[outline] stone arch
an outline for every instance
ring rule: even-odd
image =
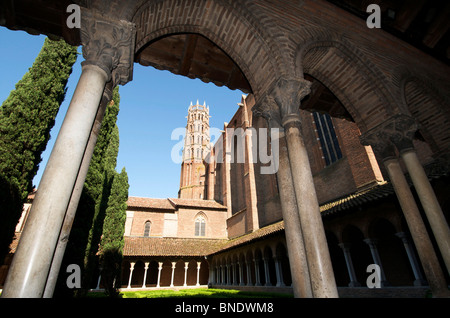
[[[250,15],[245,15],[232,5],[222,1],[206,1],[202,0],[186,1],[164,0],[166,1],[147,1],[138,8],[134,14],[132,20],[136,25],[136,53],[144,48],[148,43],[169,35],[189,33],[199,34],[210,40],[223,50],[239,67],[248,81],[255,96],[260,95],[278,76],[281,66],[276,64],[276,54],[272,54],[272,50],[267,41],[261,33],[259,29],[255,28],[256,23],[250,23]]]
[[[387,85],[388,81],[385,75],[354,45],[340,35],[327,31],[309,28],[305,28],[302,33],[306,35],[298,44],[295,59],[295,66],[298,76],[308,74],[322,82],[340,101],[345,107],[355,121],[362,132],[366,131],[382,122],[397,112],[398,102]]]
[[[422,138],[428,145],[433,153],[437,153],[445,151],[449,151],[450,147],[450,114],[450,96],[445,92],[445,88],[438,87],[425,77],[418,75],[400,66],[395,72],[393,82],[398,88],[401,99],[405,106],[405,113],[410,114],[418,121],[420,134],[417,138]]]

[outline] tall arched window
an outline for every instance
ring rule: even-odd
[[[195,236],[205,236],[205,233],[206,221],[203,215],[199,215],[195,220]]]
[[[151,223],[150,221],[146,221],[145,223],[144,232],[144,237],[149,237],[150,235]]]

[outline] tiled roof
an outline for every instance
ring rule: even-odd
[[[211,254],[214,251],[220,248],[228,240],[212,239],[177,238],[147,237],[125,237],[125,241],[123,253],[124,256],[203,256]]]
[[[230,240],[227,240],[226,243],[221,246],[213,252],[215,253],[223,251],[260,239],[262,239],[266,237],[279,232],[284,231],[284,221],[280,221],[267,226],[266,226],[255,231]]]
[[[129,197],[127,203],[128,207],[143,208],[154,209],[169,210],[174,211],[180,207],[207,209],[226,210],[227,207],[213,200],[191,199],[176,199],[172,198],[166,199],[160,199],[137,197]]]
[[[168,199],[143,198],[141,197],[129,197],[127,201],[127,203],[128,207],[143,208],[150,208],[157,209],[170,210],[174,211],[175,207],[172,205]]]
[[[196,207],[201,208],[218,209],[225,210],[228,208],[227,207],[213,200],[191,199],[178,199],[170,198],[168,200],[178,207]]]
[[[333,201],[327,203],[320,206],[320,211],[323,216],[329,215],[335,213],[355,207],[360,205],[387,197],[395,193],[391,183],[385,182],[374,186],[368,189],[354,193]]]

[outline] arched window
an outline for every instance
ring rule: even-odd
[[[145,224],[144,233],[144,237],[149,237],[150,235],[151,223],[150,221],[146,221]]]
[[[203,215],[199,215],[195,220],[195,236],[205,236],[205,233],[206,221]]]

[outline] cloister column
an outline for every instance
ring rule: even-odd
[[[277,280],[276,285],[277,287],[281,287],[285,286],[283,275],[282,267],[281,266],[281,262],[278,257],[274,256],[273,258],[275,263],[276,275]]]
[[[350,249],[350,244],[348,243],[340,243],[339,245],[343,251],[346,264],[350,279],[350,281],[348,285],[350,287],[358,287],[362,285],[357,281],[357,280],[351,256]]]
[[[299,216],[306,254],[313,295],[314,297],[337,298],[338,294],[330,256],[314,184],[307,152],[303,138],[301,128],[301,122],[299,112],[300,102],[304,96],[310,93],[311,82],[303,79],[291,78],[280,78],[272,91],[273,97],[279,108],[285,135],[295,194],[297,200]]]
[[[425,286],[426,282],[423,276],[418,263],[417,260],[415,253],[411,245],[410,241],[404,232],[399,232],[394,234],[401,239],[404,246],[415,278],[414,283],[415,286]]]
[[[134,266],[135,264],[136,263],[132,262],[130,264],[130,271],[128,284],[127,288],[131,288],[132,275],[134,270]]]
[[[260,278],[259,261],[258,259],[254,259],[255,269],[255,286],[262,286],[261,283]]]
[[[265,285],[263,286],[272,286],[271,282],[270,281],[269,262],[269,259],[268,261],[267,257],[263,257],[264,272],[265,278]]]
[[[3,291],[2,297],[23,297],[38,298],[43,296],[44,291],[61,229],[93,125],[105,85],[108,81],[113,80],[115,84],[126,84],[131,78],[134,55],[134,25],[124,21],[105,21],[104,17],[83,8],[80,34],[83,47],[83,55],[85,60],[82,64],[82,72],[61,128],[44,172],[18,247],[13,259]]]
[[[245,286],[244,279],[244,270],[245,262],[238,262],[239,270],[239,286]]]
[[[396,158],[394,145],[389,140],[391,135],[396,132],[392,122],[387,122],[375,128],[361,136],[361,143],[366,146],[370,145],[378,156],[383,162],[389,176],[389,179],[393,187],[400,205],[418,253],[426,277],[434,297],[448,297],[449,293],[443,272],[441,268],[432,244],[408,183],[404,175],[398,159]]]
[[[304,242],[302,229],[299,216],[297,202],[295,194],[284,129],[281,124],[281,117],[279,108],[271,96],[266,96],[251,109],[255,115],[263,117],[267,120],[271,131],[271,144],[278,143],[278,158],[273,158],[279,167],[276,173],[280,197],[281,209],[284,223],[286,242],[289,258],[289,264],[291,273],[293,292],[295,297],[300,298],[311,298],[313,296]]]
[[[237,285],[237,281],[236,268],[236,262],[232,262],[230,266],[231,266],[232,276],[232,285]]]
[[[60,270],[61,265],[68,241],[70,232],[75,216],[78,207],[78,203],[84,186],[84,182],[88,172],[91,158],[93,154],[107,105],[112,98],[113,88],[113,81],[111,81],[106,84],[103,94],[89,138],[78,174],[62,226],[49,273],[43,296],[45,298],[52,298]],[[98,284],[100,284],[100,276],[99,280]]]
[[[200,286],[199,280],[200,276],[200,274],[201,262],[197,262],[197,277],[196,286]]]
[[[382,287],[387,286],[389,285],[386,278],[384,270],[382,264],[381,259],[379,255],[377,246],[378,240],[370,238],[362,240],[369,246],[374,263],[379,266],[380,270],[380,282]]]
[[[176,266],[176,262],[171,262],[172,266],[171,281],[170,287],[174,287],[173,280],[174,282],[174,274]]]
[[[159,288],[160,286],[161,271],[163,266],[163,262],[158,262],[158,272],[157,283],[156,287]]]
[[[146,284],[145,286],[146,281],[148,268],[149,266],[149,262],[145,262],[144,272],[144,276],[143,281],[142,288],[146,288]]]
[[[251,261],[247,261],[246,259],[246,263],[245,261],[247,268],[247,286],[253,286],[251,272]]]
[[[184,266],[185,271],[184,276],[184,282],[183,286],[186,287],[187,285],[187,273],[189,262],[185,262],[185,268]]]
[[[408,171],[410,177],[413,183],[429,223],[434,235],[448,272],[450,275],[450,229],[436,196],[423,167],[419,160],[413,144],[413,139],[415,134],[418,129],[418,125],[414,118],[404,115],[398,115],[393,118],[393,124],[395,128],[395,132],[391,134],[390,139],[396,147]]]

